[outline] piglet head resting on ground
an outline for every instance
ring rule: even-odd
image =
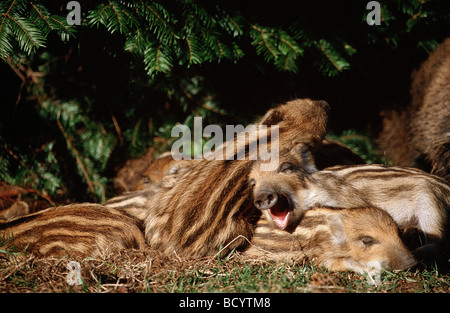
[[[337,210],[336,214],[331,214],[327,216],[327,222],[329,226],[332,237],[332,241],[334,246],[333,257],[328,260],[328,265],[329,269],[341,270],[341,267],[358,272],[376,272],[382,269],[403,270],[413,266],[417,263],[411,252],[406,248],[399,235],[399,231],[397,225],[388,213],[380,209],[374,208],[356,208],[352,209]],[[331,264],[333,259],[336,264]]]

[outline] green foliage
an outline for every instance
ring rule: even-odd
[[[125,39],[124,49],[141,57],[150,76],[160,73],[169,73],[176,66],[190,66],[207,62],[219,62],[224,59],[236,62],[244,56],[242,41],[248,41],[267,62],[272,62],[278,69],[296,73],[298,69],[297,58],[301,57],[307,49],[321,53],[324,58],[318,64],[324,73],[334,75],[350,67],[350,63],[342,53],[349,44],[350,36],[332,40],[333,37],[323,38],[311,30],[305,31],[303,24],[295,21],[291,25],[272,27],[253,22],[237,10],[196,0],[164,2],[142,1],[104,1],[89,10],[85,21],[88,25],[97,27],[104,26],[110,34],[121,33]],[[14,54],[13,44],[17,44],[21,50],[29,54],[44,46],[50,32],[56,32],[64,42],[74,35],[75,27],[67,25],[64,12],[52,15],[43,3],[21,0],[8,0],[0,2],[0,12],[2,16],[0,27],[0,47],[1,57],[5,58]],[[368,34],[372,41],[387,40],[394,46],[398,44],[399,33],[388,38],[382,38],[378,34],[389,32],[389,26],[397,20],[398,13],[402,13],[402,20],[406,18],[404,32],[411,32],[422,24],[439,21],[448,16],[436,12],[429,1],[419,1],[410,0],[391,3],[382,5],[382,26],[373,28]],[[427,50],[436,46],[436,40],[422,40],[417,44]],[[360,13],[363,21],[367,12],[361,9]],[[353,49],[353,54],[358,50]]]
[[[177,1],[176,6],[170,10],[159,3],[152,1],[139,1],[131,3],[127,1],[110,1],[101,4],[91,11],[88,17],[90,25],[105,26],[110,33],[119,32],[125,35],[126,40],[124,49],[142,58],[146,66],[147,73],[151,76],[161,73],[169,73],[175,65],[189,66],[205,62],[218,61],[222,59],[227,59],[235,61],[244,55],[235,42],[230,42],[227,36],[234,37],[240,30],[239,26],[230,16],[221,14],[217,11],[209,12],[194,1]]]
[[[344,131],[339,135],[328,133],[327,137],[343,144],[350,149],[355,153],[360,156],[363,160],[369,164],[381,163],[384,164],[388,163],[386,159],[376,153],[376,148],[375,144],[368,134],[365,134],[352,129]]]
[[[223,60],[237,61],[245,55],[241,46],[242,39],[250,42],[258,54],[263,56],[266,62],[272,62],[280,71],[298,72],[297,58],[302,56],[305,49],[316,49],[325,55],[323,72],[333,75],[347,68],[349,64],[337,51],[335,46],[325,39],[315,38],[311,35],[306,36],[300,26],[283,28],[265,26],[259,23],[252,23],[237,12],[229,12],[216,5],[208,5],[196,0],[185,1],[177,0],[170,5],[153,1],[105,1],[89,11],[87,18],[88,25],[97,27],[104,26],[110,34],[121,33],[125,39],[124,49],[140,57],[144,61],[147,72],[151,77],[159,73],[169,74],[175,66],[190,66],[207,62],[219,62]],[[13,43],[18,43],[20,49],[28,54],[35,52],[37,48],[45,46],[46,39],[51,31],[57,32],[63,41],[74,35],[74,27],[67,25],[64,15],[60,16],[50,14],[44,5],[22,0],[1,2],[0,11],[3,15],[2,23],[0,27],[0,50],[3,58],[14,54]]]
[[[46,7],[39,3],[33,1],[17,0],[5,0],[0,3],[0,11],[1,15],[0,28],[0,57],[5,58],[14,54],[14,45],[17,44],[19,48],[28,54],[35,52],[38,47],[45,47],[46,40],[50,32],[53,31],[59,35],[62,41],[67,41],[74,33],[74,28],[67,24],[65,16],[50,14]]]
[[[282,97],[292,97],[315,72],[326,78],[335,78],[346,72],[371,75],[379,69],[381,55],[389,59],[403,44],[429,53],[443,37],[450,19],[447,1],[394,1],[382,3],[382,26],[367,27],[365,2],[349,1],[344,3],[300,1],[294,3],[249,1],[244,5],[236,1],[177,0],[169,1],[81,1],[82,25],[67,25],[67,1],[35,0],[2,0],[0,4],[0,56],[3,61],[1,72],[6,78],[1,84],[5,98],[0,117],[0,179],[10,184],[30,187],[57,198],[102,201],[111,195],[111,179],[116,171],[127,159],[141,155],[149,145],[159,145],[160,150],[167,149],[173,140],[170,129],[177,123],[191,124],[195,115],[207,118],[208,124],[246,124],[271,103],[273,99],[262,99],[267,102],[259,105],[260,95],[278,92],[259,85],[259,76],[268,75],[275,81],[282,76],[296,91]],[[354,144],[364,158],[378,162],[373,146],[367,145],[365,139]],[[248,89],[247,99],[255,99],[256,107],[243,106],[240,93],[253,83],[256,87]],[[242,86],[230,87],[237,78]]]
[[[328,41],[322,38],[317,44],[318,47],[323,53],[329,62],[320,62],[319,65],[322,71],[327,72],[331,76],[335,75],[340,72],[344,70],[349,68],[350,64],[343,58],[340,52],[334,48],[334,46]]]
[[[251,25],[250,37],[253,38],[252,45],[256,47],[257,53],[264,56],[264,58],[267,62],[272,61],[279,70],[286,71],[297,72],[298,68],[295,62],[297,58],[303,54],[303,48],[298,44],[294,38],[290,36],[287,32],[281,29],[269,28],[265,28],[259,25]]]
[[[40,112],[43,119],[55,123],[58,127],[64,137],[68,150],[76,163],[79,174],[88,185],[90,192],[98,196],[98,200],[106,201],[106,192],[105,187],[107,180],[100,173],[104,172],[107,163],[115,144],[115,139],[111,133],[107,133],[101,125],[89,118],[89,112],[83,112],[79,104],[75,101],[60,103],[54,100],[46,99],[41,102],[41,108]],[[57,179],[52,182],[56,188],[59,182]]]

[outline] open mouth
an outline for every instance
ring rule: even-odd
[[[283,230],[289,225],[291,219],[291,215],[292,207],[289,200],[286,196],[280,195],[279,194],[278,199],[278,200],[272,207],[268,209],[271,217],[277,227]]]

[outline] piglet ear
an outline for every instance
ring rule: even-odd
[[[302,143],[298,143],[291,149],[291,153],[294,154],[296,158],[300,158],[300,159],[302,166],[306,172],[310,174],[311,173],[318,171],[316,166],[315,163],[314,158],[309,147],[306,144]]]
[[[274,109],[270,109],[258,122],[258,124],[262,125],[266,125],[270,126],[272,125],[276,125],[281,122],[284,118],[284,115],[276,108],[272,108]]]
[[[323,110],[324,110],[327,114],[330,109],[330,107],[328,103],[324,100],[314,100],[315,103],[321,106]]]
[[[347,239],[347,237],[345,233],[343,222],[341,218],[338,214],[334,213],[327,216],[327,220],[333,239],[334,243],[338,244],[339,245],[346,243]]]

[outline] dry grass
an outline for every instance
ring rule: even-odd
[[[54,292],[61,293],[74,292],[97,293],[123,293],[162,292],[166,293],[191,292],[316,292],[378,292],[382,293],[403,292],[450,293],[450,276],[448,272],[449,262],[443,265],[448,270],[442,271],[443,266],[394,273],[390,272],[383,273],[378,285],[370,285],[367,278],[358,274],[344,272],[332,273],[322,268],[317,268],[312,264],[301,264],[277,263],[258,260],[244,260],[237,252],[226,259],[208,258],[193,260],[182,259],[176,256],[170,258],[160,256],[151,251],[123,251],[106,253],[98,258],[61,257],[57,258],[53,257],[41,258],[25,253],[13,253],[0,250],[0,292]],[[70,271],[65,267],[72,260],[80,262],[82,284],[78,286],[68,286],[66,279]]]

